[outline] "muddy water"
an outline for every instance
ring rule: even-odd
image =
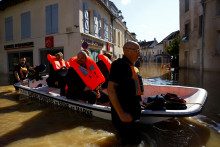
[[[88,116],[62,108],[42,103],[38,101],[31,101],[20,96],[14,90],[12,85],[7,86],[11,81],[7,75],[0,75],[1,78],[0,83],[0,95],[0,146],[22,147],[27,146],[86,146],[102,146],[106,147],[111,146],[120,146],[115,133],[116,132],[110,121]],[[219,84],[220,78],[219,73],[205,72],[202,75],[199,71],[187,70],[182,69],[178,72],[171,72],[164,69],[161,69],[159,64],[142,64],[140,70],[144,79],[144,82],[150,84],[173,85],[179,85],[201,87],[205,88],[208,92],[208,100],[204,110],[199,116],[188,118],[177,118],[151,125],[142,125],[142,132],[146,146],[159,146],[163,147],[186,146],[203,146],[214,147],[220,146],[220,110],[219,106],[220,102],[220,98],[218,92],[220,88]]]

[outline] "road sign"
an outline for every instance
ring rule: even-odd
[[[83,42],[82,44],[82,48],[85,49],[89,48],[88,47],[88,43],[87,42]]]

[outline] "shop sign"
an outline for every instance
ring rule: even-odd
[[[34,42],[24,42],[26,43],[21,43],[6,45],[4,45],[4,49],[6,50],[13,49],[25,48],[34,47]]]
[[[83,42],[87,42],[88,44],[89,45],[94,46],[99,48],[103,48],[104,44],[100,42],[90,39],[86,38],[83,38]]]
[[[45,37],[45,47],[48,48],[53,48],[54,46],[54,40],[53,36],[49,36]]]

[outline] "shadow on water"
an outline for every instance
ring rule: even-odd
[[[26,100],[19,101],[19,95],[10,94],[6,92],[1,92],[0,95],[1,99],[5,99],[18,102],[17,104],[6,107],[0,107],[0,114],[6,114],[15,112],[24,113],[34,112],[35,111],[40,111],[36,115],[22,122],[20,126],[0,136],[0,146],[5,146],[17,141],[28,138],[37,138],[67,130],[72,130],[78,127],[89,128],[93,130],[104,130],[108,132],[112,132],[112,126],[111,121],[108,121],[96,118],[81,114],[79,116],[79,112],[74,112],[70,110],[63,108],[59,108],[59,107],[42,103],[40,101],[34,100],[24,99]],[[106,146],[114,146],[115,143],[117,143],[116,138],[112,135],[105,139],[109,141],[104,142],[100,142],[99,145]],[[23,118],[18,118],[13,121],[18,121]],[[114,131],[113,129],[113,133],[115,133]],[[16,116],[19,117],[20,115]]]

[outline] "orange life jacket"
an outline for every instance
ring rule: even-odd
[[[105,82],[105,79],[100,70],[94,61],[89,57],[87,57],[86,62],[86,66],[88,69],[85,68],[81,66],[77,63],[77,57],[73,57],[69,59],[69,62],[70,66],[74,68],[74,69],[78,74],[81,78],[85,84],[86,86],[90,87],[91,90],[93,90],[97,88],[101,84]]]
[[[131,65],[129,64],[131,68],[132,72],[132,76],[136,81],[137,84],[136,89],[136,93],[137,91],[136,95],[140,95],[138,96],[143,95],[143,90],[144,92],[142,80],[141,76],[137,76],[139,75],[139,71],[138,68],[133,65]]]
[[[67,68],[67,70],[70,66],[69,62],[65,61],[65,64]]]
[[[56,71],[60,69],[62,69],[60,68],[64,66],[67,67],[64,60],[62,58],[59,62],[56,58],[56,57],[49,54],[47,54],[47,58],[51,63],[52,64],[55,71]]]
[[[110,69],[112,61],[107,57],[104,55],[100,54],[99,53],[98,58],[104,62],[110,74]]]

